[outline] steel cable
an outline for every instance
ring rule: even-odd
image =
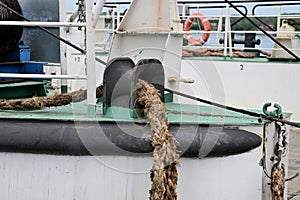
[[[228,106],[214,102],[200,98],[196,97],[186,94],[176,91],[166,88],[165,87],[165,91],[187,98],[203,103],[217,107],[228,110],[240,113],[246,115],[254,117],[257,117],[258,119],[262,119],[279,122],[290,125],[294,127],[300,128],[300,123],[288,121],[289,120],[280,119],[275,117],[271,117],[263,114],[250,111],[243,109]]]

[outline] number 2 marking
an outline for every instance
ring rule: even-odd
[[[244,70],[244,65],[242,64],[240,64],[240,70]]]

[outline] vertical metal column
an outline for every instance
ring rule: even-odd
[[[186,19],[186,11],[185,8],[186,10],[186,5],[184,4],[182,4],[182,19]]]
[[[277,27],[276,31],[278,32],[280,29],[281,23],[280,25],[281,16],[280,18],[281,14],[281,8],[283,7],[279,6],[278,8],[277,21]]]
[[[65,43],[61,42],[60,43],[60,51],[61,69],[61,73],[62,75],[66,75],[68,74],[67,71],[67,46]],[[66,1],[59,1],[59,18],[60,22],[62,22],[66,20]],[[62,79],[61,84],[61,93],[67,93],[68,91],[68,82],[66,79]],[[65,30],[65,27],[60,27],[60,35],[62,38],[66,38],[67,34]]]
[[[228,35],[228,39],[229,51],[230,59],[234,58],[233,57],[233,53],[232,40],[231,28],[230,15],[230,11],[228,10],[229,13],[228,18],[228,27],[227,29],[229,34]]]
[[[121,19],[120,12],[121,12],[120,7],[120,5],[117,5],[117,27],[119,27]]]
[[[219,42],[219,40],[222,36],[222,32],[223,18],[223,8],[220,8],[220,13],[219,17],[220,15],[219,19],[217,31],[216,43],[218,44]],[[221,47],[221,44],[220,45]]]
[[[230,13],[229,9],[229,5],[227,3],[226,7],[226,11],[225,24],[225,29],[224,44],[224,59],[228,58],[227,57],[228,41],[228,26],[230,18],[229,17]]]
[[[94,0],[86,0],[86,31],[86,58],[87,80],[87,96],[88,112],[88,116],[91,117],[95,117],[96,115],[96,80],[95,59],[95,29],[93,26],[95,17],[92,17],[93,4]]]

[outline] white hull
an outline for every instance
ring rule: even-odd
[[[152,165],[152,157],[129,157],[113,156],[87,157],[61,156],[7,153],[0,153],[0,173],[1,177],[0,188],[1,199],[12,200],[20,199],[25,200],[93,200],[97,199],[102,200],[145,200],[149,198],[150,180],[150,176],[149,172]],[[178,193],[178,199],[181,200],[203,198],[207,200],[225,199],[238,200],[247,200],[260,199],[261,191],[261,168],[257,165],[261,153],[259,147],[251,152],[229,157],[205,159],[201,160],[184,158],[180,159]]]

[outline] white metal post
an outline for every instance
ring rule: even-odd
[[[230,20],[229,15],[230,15],[229,8],[229,4],[227,4],[226,7],[226,12],[225,25],[225,29],[224,44],[224,59],[228,58],[227,57],[227,52],[228,36],[228,30],[229,32],[228,28],[229,20]]]
[[[94,17],[92,17],[93,5],[94,0],[86,0],[86,41],[85,39],[86,45],[86,58],[87,80],[87,98],[88,110],[88,114],[91,118],[96,116],[96,80],[95,59],[95,29],[93,26],[94,20],[93,22]]]
[[[229,36],[228,34],[228,39],[229,45],[228,43],[229,47],[229,53],[231,60],[233,57],[233,51],[232,42],[231,27],[230,17],[230,13],[229,13],[228,14],[228,24],[227,22],[228,28],[227,27],[228,32]],[[228,13],[229,11],[228,9]]]
[[[186,5],[184,4],[182,4],[182,19],[185,19],[186,15],[186,11],[185,8],[186,10]]]
[[[276,31],[278,32],[279,31],[281,26],[280,22],[281,18],[280,15],[281,17],[281,8],[283,7],[279,6],[278,8],[278,12],[277,17],[278,15],[277,20],[277,27]]]
[[[67,46],[65,43],[61,42],[60,43],[60,53],[61,69],[61,73],[62,75],[66,75],[68,74],[67,71]],[[59,16],[60,22],[62,22],[66,20],[66,1],[59,1]],[[68,85],[67,87],[68,82],[66,79],[62,79],[61,84],[61,93],[67,93],[68,89]],[[61,37],[66,38],[67,34],[64,27],[60,27],[60,35]]]
[[[117,5],[117,27],[119,27],[121,19],[120,21],[121,18],[120,15],[120,5]]]
[[[222,37],[222,32],[223,18],[223,8],[220,8],[220,14],[218,26],[217,32],[216,43],[220,43],[219,42],[220,37]]]

